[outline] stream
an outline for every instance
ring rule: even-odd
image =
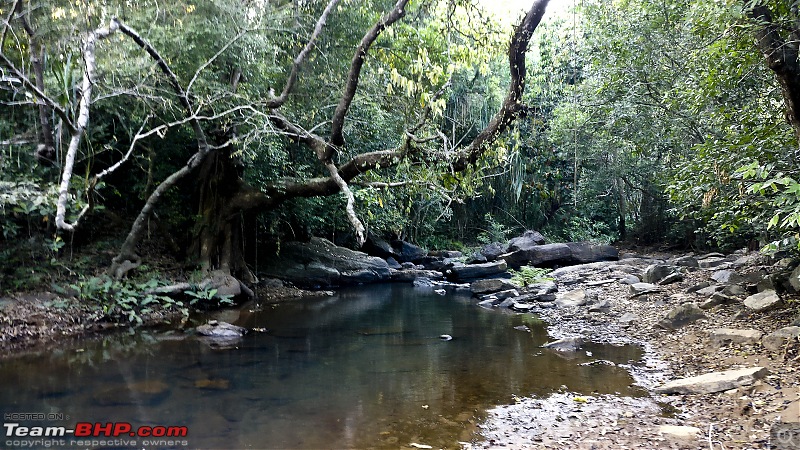
[[[73,426],[79,422],[128,422],[133,426],[187,426],[188,436],[165,447],[177,448],[396,448],[415,443],[441,448],[459,448],[460,443],[481,439],[475,431],[489,408],[523,397],[543,397],[553,393],[608,394],[631,397],[646,395],[622,365],[638,363],[643,355],[639,347],[590,344],[577,353],[561,353],[540,347],[548,341],[547,325],[532,314],[513,314],[481,309],[467,291],[450,289],[446,295],[404,284],[383,284],[346,288],[327,298],[245,307],[235,324],[254,329],[232,348],[220,349],[177,330],[117,333],[3,361],[0,367],[0,402],[4,414],[38,413],[51,420],[17,420],[23,426]],[[587,364],[600,359],[616,364]],[[135,448],[122,443],[116,448]]]

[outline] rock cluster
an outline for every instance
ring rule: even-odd
[[[637,383],[653,396],[619,415],[619,399],[585,397],[590,405],[558,402],[552,407],[565,419],[556,428],[539,426],[542,420],[537,410],[519,411],[529,402],[545,406],[562,393],[543,399],[525,399],[514,405],[495,408],[482,430],[492,446],[516,448],[708,448],[709,439],[728,448],[767,448],[782,425],[800,431],[800,318],[798,308],[800,270],[787,261],[774,263],[759,253],[738,252],[734,254],[621,256],[618,261],[603,261],[559,268],[548,275],[553,278],[544,290],[542,285],[511,288],[503,283],[480,280],[471,283],[479,306],[535,314],[550,324],[548,331],[552,338],[545,347],[565,357],[595,342],[618,344],[637,343],[647,351],[644,361],[629,368]],[[669,414],[645,412],[665,402],[675,409]],[[497,294],[513,290],[520,295],[501,299]]]
[[[419,277],[462,283],[490,277],[508,278],[507,270],[525,265],[550,267],[618,259],[618,251],[613,247],[582,242],[546,244],[543,235],[534,231],[528,231],[506,243],[490,243],[474,254],[467,257],[456,251],[429,252],[411,243],[397,239],[389,240],[370,234],[360,252],[337,246],[325,239],[313,238],[308,242],[291,242],[284,244],[279,254],[261,269],[260,275],[280,279],[299,287],[321,289],[343,285],[387,281],[410,282]]]

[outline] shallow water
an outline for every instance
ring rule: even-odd
[[[642,354],[636,346],[587,345],[591,353],[563,354],[539,348],[548,340],[545,325],[532,315],[505,314],[479,308],[466,292],[453,291],[444,296],[406,285],[390,284],[348,288],[329,298],[270,305],[243,311],[237,324],[266,331],[249,333],[234,349],[215,349],[193,338],[183,339],[181,333],[140,333],[80,341],[78,346],[5,361],[0,366],[0,403],[4,414],[24,412],[61,413],[71,417],[60,422],[20,422],[32,425],[73,425],[77,422],[129,422],[135,427],[146,425],[187,425],[189,448],[396,448],[413,442],[452,449],[474,438],[475,427],[489,406],[512,403],[515,396],[542,396],[564,389],[577,393],[642,395],[625,369],[608,365],[580,365],[600,359],[621,363],[636,362]],[[438,338],[445,333],[454,337],[449,342]],[[525,324],[531,332],[516,329]]]

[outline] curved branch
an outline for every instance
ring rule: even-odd
[[[187,116],[191,117],[195,116],[192,104],[185,91],[181,85],[178,79],[165,60],[153,46],[143,38],[134,30],[116,18],[111,21],[116,23],[120,31],[132,38],[136,44],[146,51],[157,64],[161,70],[167,77],[182,106],[186,112]],[[198,120],[191,120],[191,124],[198,142],[199,149],[197,156],[203,158],[207,152],[208,148],[206,137]]]
[[[95,77],[96,67],[95,51],[97,41],[108,37],[117,30],[116,24],[113,20],[108,28],[100,28],[88,34],[84,44],[83,53],[85,68],[81,91],[81,98],[79,104],[79,114],[73,130],[63,166],[55,221],[57,228],[69,231],[74,231],[76,225],[65,222],[66,208],[70,181],[72,176],[75,158],[85,129],[88,124],[92,91]],[[80,215],[85,214],[85,208]]]
[[[361,72],[367,52],[383,30],[405,16],[405,8],[409,0],[398,0],[393,9],[379,20],[363,37],[353,56],[344,92],[332,118],[332,127],[329,142],[336,147],[340,147],[344,144],[343,131],[344,121],[357,89]],[[333,149],[331,147],[323,160],[332,159]]]
[[[141,238],[145,225],[161,196],[201,164],[213,149],[209,145],[196,114],[186,92],[181,86],[176,76],[167,63],[154,47],[147,42],[135,31],[115,18],[114,20],[119,26],[120,31],[129,36],[155,60],[161,69],[167,76],[190,120],[198,142],[198,150],[189,160],[186,165],[166,178],[152,193],[137,217],[117,256],[112,260],[112,264],[108,271],[115,278],[122,278],[127,271],[138,266],[140,259],[136,254],[136,248]],[[313,45],[315,40],[337,0],[331,0],[323,15],[318,22],[318,26],[304,50],[295,60],[295,64],[293,68],[294,78],[290,77],[284,90],[288,93],[296,78],[296,72]],[[286,125],[291,123],[285,120]]]
[[[525,54],[531,35],[541,20],[549,0],[537,0],[521,23],[516,29],[509,48],[509,60],[512,73],[512,80],[508,95],[503,105],[492,121],[467,148],[467,149],[453,164],[457,170],[465,170],[468,166],[471,154],[475,160],[490,142],[517,116],[516,112],[523,108],[519,101],[523,92],[525,73]],[[341,187],[333,177],[302,180],[283,180],[273,185],[264,187],[264,192],[245,185],[240,186],[240,195],[228,204],[228,214],[244,210],[260,208],[271,208],[290,198],[324,196],[332,195],[341,191]],[[407,138],[402,146],[392,149],[359,154],[337,168],[339,176],[347,183],[362,174],[380,167],[395,166],[408,156],[413,134],[407,132]],[[274,112],[270,117],[277,127],[292,135],[294,139],[304,142],[310,146],[327,144],[320,137],[307,132]]]
[[[280,95],[268,100],[266,106],[271,109],[277,108],[283,105],[288,98],[289,94],[293,88],[298,76],[299,69],[310,51],[314,46],[318,37],[326,23],[329,15],[339,0],[330,0],[330,1],[320,17],[318,19],[314,29],[306,45],[294,59],[289,76]]]
[[[331,178],[340,190],[345,196],[347,200],[346,207],[346,213],[349,221],[355,230],[357,246],[361,247],[364,243],[366,239],[366,231],[364,226],[357,216],[354,207],[355,201],[354,196],[347,183],[340,175],[336,167],[332,162],[327,162],[326,166],[331,174]]]
[[[543,17],[549,0],[537,0],[517,27],[511,40],[508,52],[511,81],[507,95],[500,109],[484,130],[482,130],[466,148],[459,152],[452,164],[453,171],[463,171],[470,165],[475,163],[488,147],[524,109],[521,101],[524,90],[526,71],[525,55],[531,36]]]
[[[63,122],[67,129],[71,134],[75,132],[75,126],[66,110],[36,86],[28,77],[24,75],[4,53],[0,51],[0,60],[9,70],[15,77],[20,79],[24,87],[30,91],[32,95],[43,102],[56,113]]]

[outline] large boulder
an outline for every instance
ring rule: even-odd
[[[521,236],[511,239],[507,247],[507,252],[512,252],[522,250],[528,250],[536,246],[545,244],[546,242],[545,238],[537,231],[527,230]]]
[[[397,254],[396,259],[401,262],[415,262],[427,256],[427,251],[420,247],[405,241],[399,240],[392,241],[392,247]]]
[[[508,245],[503,244],[496,242],[485,245],[482,249],[478,252],[485,257],[487,262],[493,261],[497,260],[500,256],[508,251]]]
[[[509,281],[510,280],[499,278],[490,278],[486,279],[481,279],[471,283],[470,288],[473,294],[478,295],[483,295],[516,288],[518,287]]]
[[[385,259],[390,258],[397,259],[398,255],[397,253],[390,243],[385,239],[370,232],[368,233],[365,241],[362,247],[362,251],[366,252],[368,255],[380,257]]]
[[[550,267],[556,266],[580,264],[604,261],[616,260],[620,257],[618,251],[610,245],[598,245],[585,242],[577,242],[575,243],[562,243],[538,245],[514,250],[515,247],[509,246],[509,253],[504,254],[500,257],[507,262],[509,267],[516,268],[526,265]]]
[[[388,280],[390,276],[389,266],[385,260],[378,257],[369,256],[364,253],[337,246],[325,239],[319,238],[313,238],[308,242],[290,242],[283,245],[280,255],[272,259],[265,269],[265,275],[290,282],[299,287],[306,288],[323,288],[332,286],[375,282]]]
[[[508,267],[505,261],[501,260],[499,261],[491,262],[480,264],[475,264],[455,266],[448,270],[448,278],[458,281],[465,281],[494,276],[505,273]]]

